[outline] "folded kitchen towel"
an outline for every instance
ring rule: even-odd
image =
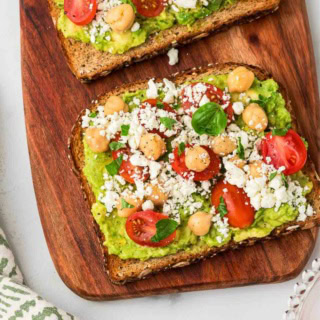
[[[23,284],[23,276],[18,266],[16,265],[14,257],[6,239],[4,232],[0,228],[0,319],[9,320],[56,320],[68,320],[72,319],[77,320],[77,318],[71,315],[49,303]]]

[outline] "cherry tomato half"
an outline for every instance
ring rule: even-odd
[[[277,170],[283,165],[286,169],[282,172],[286,175],[290,175],[297,172],[303,168],[306,162],[307,158],[307,150],[301,138],[294,130],[289,129],[285,136],[273,136],[272,133],[268,133],[262,141],[261,145],[261,149],[264,162],[268,164],[272,164]],[[267,158],[271,158],[271,162],[267,162]]]
[[[151,105],[153,107],[157,107],[157,103],[161,103],[163,106],[163,110],[167,111],[168,112],[176,114],[176,111],[172,108],[166,103],[156,99],[146,99],[142,104],[140,108],[142,109],[146,108],[147,104]],[[150,130],[146,130],[150,133],[154,133],[157,134],[163,138],[169,138],[163,133],[165,132],[159,132],[161,131],[157,129],[154,129]]]
[[[210,102],[214,102],[222,106],[228,104],[228,106],[224,109],[228,117],[229,122],[231,122],[233,115],[233,111],[232,104],[229,99],[225,95],[222,90],[210,84],[204,83],[200,83],[202,85],[206,87],[206,90],[196,88],[199,83],[192,83],[184,88],[181,93],[181,99],[183,107],[187,114],[192,115],[191,107],[198,108],[202,98],[206,95]],[[190,102],[190,89],[191,91],[192,100]]]
[[[223,197],[228,213],[225,215],[228,219],[229,223],[232,227],[241,228],[245,228],[251,225],[254,221],[255,211],[253,207],[251,206],[249,197],[247,195],[244,190],[228,183],[225,183],[221,180],[213,187],[211,199],[211,203],[217,210],[220,203],[220,197]]]
[[[164,1],[162,0],[133,0],[133,2],[136,7],[138,13],[145,17],[155,17],[161,14],[161,13],[164,9]]]
[[[204,171],[200,172],[196,172],[188,169],[185,163],[185,152],[182,152],[180,157],[178,151],[178,147],[175,148],[174,152],[174,158],[171,162],[172,167],[176,173],[177,173],[181,176],[186,179],[190,179],[192,176],[194,181],[203,181],[210,180],[218,174],[220,170],[220,159],[209,147],[205,146],[200,146],[203,148],[209,153],[210,159],[210,163],[208,167]],[[190,145],[187,145],[186,148],[190,147]]]
[[[175,239],[176,235],[176,230],[170,235],[166,238],[158,242],[152,242],[151,239],[156,233],[156,223],[160,220],[164,219],[168,219],[168,216],[164,215],[160,213],[149,210],[145,211],[137,212],[129,216],[126,222],[126,231],[129,237],[136,243],[143,246],[156,247],[163,247],[169,244]]]
[[[97,1],[95,0],[65,0],[64,3],[64,10],[67,16],[74,24],[81,25],[86,25],[90,23],[94,18],[96,14],[97,8]]]
[[[131,154],[129,147],[125,147],[116,151],[112,151],[112,157],[114,160],[118,158],[121,154],[125,154],[128,155],[128,159],[126,160],[123,159],[119,170],[119,174],[129,183],[133,184],[135,183],[135,179],[137,180],[146,181],[149,177],[150,176],[148,172],[144,172],[145,168],[144,167],[136,166],[131,163],[129,158]]]

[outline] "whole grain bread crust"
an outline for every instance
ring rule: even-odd
[[[171,268],[183,267],[202,259],[212,257],[221,252],[245,246],[249,246],[254,244],[258,241],[263,241],[275,238],[292,233],[294,231],[302,229],[309,229],[320,224],[320,199],[319,195],[320,185],[318,177],[313,164],[309,158],[303,172],[308,175],[314,184],[314,188],[308,199],[313,206],[316,214],[303,222],[294,221],[283,225],[277,228],[268,236],[261,239],[257,238],[253,238],[237,243],[232,241],[219,248],[204,247],[202,250],[195,253],[183,251],[160,258],[153,258],[146,261],[142,261],[134,259],[123,260],[115,255],[109,255],[107,248],[103,246],[104,238],[92,216],[92,220],[105,258],[105,268],[112,282],[116,284],[123,284],[132,281],[142,279],[152,274]],[[84,196],[88,201],[90,207],[96,202],[95,198],[82,170],[84,166],[83,134],[84,132],[81,126],[81,118],[84,114],[86,110],[83,110],[73,128],[69,143],[71,165],[73,170],[80,180]],[[242,64],[228,63],[223,64],[209,65],[206,67],[196,68],[168,77],[178,85],[187,81],[199,79],[206,75],[215,74],[224,74],[229,72],[235,68],[242,65],[253,71],[258,79],[263,80],[271,78],[271,75],[255,66],[250,66]],[[134,92],[137,90],[148,88],[147,80],[137,82],[116,88],[101,96],[90,107],[91,110],[96,110],[97,106],[103,104],[112,95],[120,95],[126,92]],[[286,101],[287,108],[291,113],[293,120],[293,128],[299,132],[299,128],[290,101],[284,88],[280,86],[280,90]],[[161,81],[160,78],[155,81]]]
[[[217,32],[233,25],[251,21],[259,18],[277,10],[279,6],[280,0],[240,0],[234,5],[214,13],[207,17],[199,20],[190,28],[186,26],[176,25],[171,28],[150,36],[145,43],[122,54],[115,55],[95,49],[92,45],[64,37],[61,31],[58,31],[58,36],[69,66],[77,78],[83,82],[87,82],[107,75],[114,70],[131,64],[135,62],[150,58],[166,51],[173,47],[189,43],[195,40],[206,37],[211,33]],[[48,0],[50,13],[52,17],[54,25],[57,26],[60,10],[56,5],[54,0]]]

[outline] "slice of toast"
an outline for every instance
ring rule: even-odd
[[[308,229],[320,224],[320,185],[318,176],[310,159],[309,159],[303,171],[310,177],[314,185],[312,193],[308,195],[308,199],[312,205],[316,213],[311,217],[309,217],[303,222],[294,221],[283,225],[275,229],[271,234],[266,237],[261,239],[253,238],[237,243],[232,241],[219,248],[214,248],[204,247],[201,252],[193,253],[183,251],[160,258],[153,258],[146,261],[142,261],[133,259],[123,260],[115,255],[109,255],[106,247],[103,247],[104,238],[99,229],[98,225],[94,222],[95,228],[105,255],[105,266],[110,278],[113,283],[120,284],[144,278],[149,275],[166,269],[186,266],[201,259],[211,257],[226,250],[235,249],[241,246],[247,246],[252,245],[260,240],[272,239],[292,232],[299,229]],[[72,168],[79,178],[86,198],[91,206],[96,201],[91,189],[82,170],[84,166],[83,131],[81,124],[81,117],[85,114],[85,109],[80,115],[72,130],[72,134],[69,140],[70,157],[72,164]],[[188,71],[174,75],[170,80],[178,84],[188,81],[200,79],[209,74],[224,74],[229,72],[241,64],[227,63],[226,64],[210,65],[204,68],[192,69]],[[149,88],[146,80],[113,89],[109,92],[99,97],[98,102],[93,103],[89,109],[95,110],[98,105],[103,105],[109,96],[114,95],[120,95],[126,92],[135,92],[136,90]],[[293,121],[293,129],[299,130],[290,102],[284,89],[280,87],[280,91],[285,99],[287,108],[291,113]],[[253,71],[259,80],[265,80],[272,77],[270,75],[257,67],[244,65],[249,69]]]
[[[170,49],[170,47],[188,43],[194,40],[208,36],[209,33],[216,32],[229,26],[253,20],[261,17],[278,9],[280,0],[239,0],[235,5],[214,13],[203,19],[198,20],[191,28],[186,26],[178,25],[166,30],[162,31],[155,35],[150,36],[145,43],[122,54],[115,55],[95,49],[92,45],[64,37],[61,31],[57,31],[65,55],[68,63],[72,71],[79,80],[86,82],[108,75],[112,71],[121,67],[126,66],[138,61],[157,55]],[[54,0],[48,0],[50,11],[54,24],[57,25],[60,10],[55,4]]]

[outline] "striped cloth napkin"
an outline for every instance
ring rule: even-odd
[[[11,320],[71,320],[69,319],[80,320],[49,303],[23,284],[23,277],[21,272],[15,262],[14,257],[6,239],[4,232],[0,228],[0,319]]]

